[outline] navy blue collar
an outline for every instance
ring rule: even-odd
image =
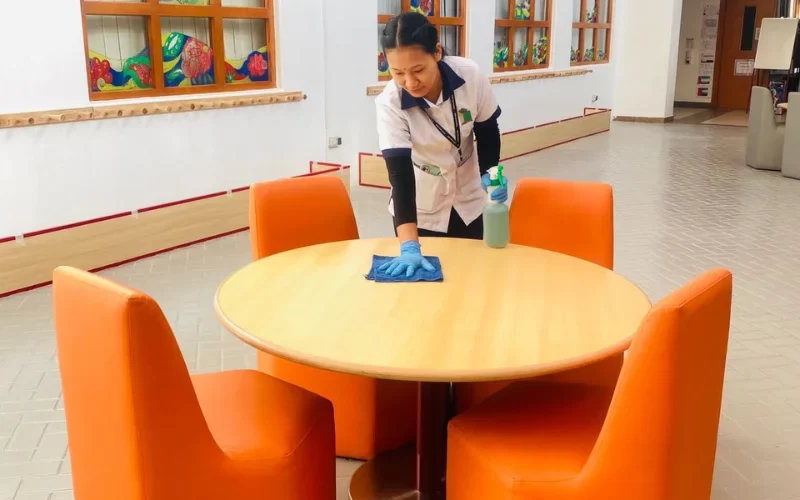
[[[465,81],[447,64],[443,61],[439,61],[438,64],[442,78],[442,95],[443,101],[447,100],[453,95],[454,91],[464,85]],[[425,109],[429,108],[429,105],[425,98],[416,98],[403,89],[401,93],[401,109],[406,110],[418,106]]]

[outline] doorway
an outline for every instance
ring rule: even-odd
[[[712,93],[714,105],[718,108],[732,110],[746,110],[748,105],[750,90],[753,84],[752,65],[755,59],[759,33],[762,19],[776,16],[777,0],[721,0],[720,18],[717,66],[715,72],[716,89]]]

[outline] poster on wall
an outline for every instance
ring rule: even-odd
[[[755,59],[735,59],[734,76],[752,76],[754,71]]]
[[[701,48],[700,61],[698,71],[697,86],[697,97],[711,98],[711,86],[714,70],[715,56],[717,41],[717,35],[719,16],[719,4],[705,4],[702,11],[701,40],[700,44]]]
[[[703,20],[701,34],[701,38],[704,40],[709,40],[713,39],[716,40],[717,36],[719,13],[719,6],[712,4],[706,4],[703,9]]]

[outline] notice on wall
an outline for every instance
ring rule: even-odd
[[[705,40],[716,39],[717,35],[719,15],[719,6],[712,4],[706,4],[703,9],[703,20],[701,32],[701,38]]]
[[[755,59],[736,59],[734,67],[734,76],[752,76],[754,71]]]
[[[702,97],[710,97],[714,68],[719,16],[719,4],[705,4],[703,8],[700,47],[700,62],[698,71],[697,86],[697,96]]]

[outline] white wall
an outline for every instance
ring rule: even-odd
[[[320,70],[323,66],[322,38],[308,33],[323,33],[323,0],[279,0],[278,5],[279,83],[284,89],[305,91],[308,100],[289,104],[0,130],[0,235],[9,236],[248,185],[252,182],[306,173],[309,160],[325,160],[325,86]],[[5,67],[0,72],[0,114],[90,106],[87,90],[79,0],[39,0],[15,3],[15,24],[4,21],[0,34],[0,51]],[[25,50],[16,50],[20,40],[25,40]],[[31,26],[18,22],[31,19]],[[48,16],[40,15],[45,8]]]
[[[357,9],[343,8],[340,2],[325,0],[325,75],[327,136],[332,137],[342,137],[342,147],[328,150],[327,161],[351,165],[351,179],[357,183],[357,164],[359,151],[377,152],[376,119],[373,98],[366,95],[367,86],[377,84],[377,1],[362,0]]]
[[[679,48],[677,56],[677,68],[675,102],[687,102],[710,103],[712,99],[711,90],[713,85],[709,85],[709,97],[697,97],[697,80],[700,68],[700,55],[703,51],[701,35],[702,31],[703,10],[706,5],[714,5],[719,8],[720,0],[687,0],[683,3],[679,44]],[[694,47],[690,64],[685,63],[685,57],[687,49],[686,38],[694,38]],[[707,52],[715,53],[716,46]]]
[[[276,0],[279,86],[284,89],[305,91],[309,99],[299,103],[0,130],[0,238],[248,185],[253,182],[305,173],[309,160],[352,164],[353,182],[357,182],[358,152],[378,152],[374,98],[366,95],[366,86],[378,83],[375,58],[377,2],[362,0],[358,9],[345,9],[331,0]],[[16,3],[13,24],[7,15],[0,17],[0,114],[89,106],[79,0],[39,0]],[[614,24],[611,64],[590,66],[594,73],[578,77],[540,80],[492,86],[504,111],[500,121],[502,131],[510,131],[580,115],[587,106],[613,108],[614,71],[623,33]],[[468,0],[467,54],[491,74],[495,0]],[[554,0],[551,69],[569,68],[573,0]],[[327,136],[340,136],[344,142],[340,148],[327,149]],[[58,47],[58,57],[53,57],[53,47]],[[617,0],[617,9],[628,0]],[[24,39],[25,50],[16,49]]]
[[[612,50],[612,58],[616,57],[617,68],[614,103],[614,115],[661,118],[672,116],[675,90],[675,83],[682,0],[616,0],[615,5],[615,24],[617,31],[622,33],[625,43],[615,44],[616,50]]]

